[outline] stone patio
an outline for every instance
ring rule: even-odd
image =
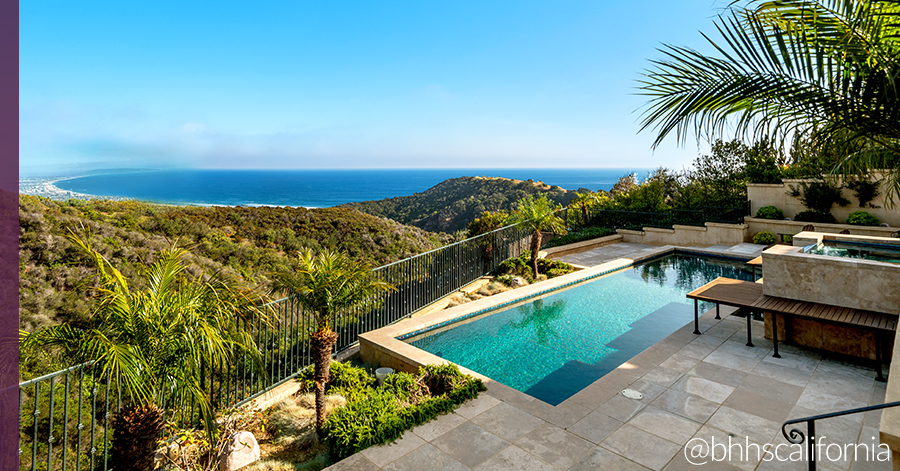
[[[746,347],[746,320],[728,315],[718,322],[711,311],[700,318],[702,335],[692,335],[692,324],[682,328],[559,405],[554,407],[499,383],[487,380],[488,391],[454,411],[405,433],[396,443],[367,449],[328,468],[329,471],[366,470],[546,470],[643,469],[664,470],[697,469],[685,458],[685,445],[720,440],[761,445],[787,444],[779,429],[784,420],[884,402],[885,384],[875,382],[873,370],[788,345],[780,346],[781,359],[772,357],[772,343],[762,337],[762,322],[753,321],[754,347]],[[818,434],[827,443],[869,443],[877,440],[880,413],[872,412],[816,422]],[[806,469],[807,462],[758,461],[756,456],[733,457],[730,462],[708,460],[703,469]],[[890,464],[850,460],[820,461],[819,470],[890,469]],[[642,400],[627,399],[620,392],[627,387],[643,393]]]

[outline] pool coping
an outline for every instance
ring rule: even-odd
[[[479,315],[496,308],[510,305],[572,285],[609,275],[638,263],[674,253],[682,253],[741,260],[751,260],[752,256],[723,250],[676,246],[663,246],[641,252],[630,258],[621,258],[565,275],[510,291],[491,296],[416,318],[408,318],[385,327],[364,333],[359,335],[360,357],[363,362],[380,366],[392,368],[396,371],[416,372],[420,366],[431,364],[448,364],[452,362],[420,349],[402,340],[413,336]],[[601,382],[606,378],[624,374],[629,377],[628,370],[636,368],[632,361],[641,356],[642,351],[594,383]],[[542,401],[527,394],[504,385],[511,400],[518,402]],[[503,384],[461,365],[457,365],[462,372],[490,383]],[[550,407],[564,407],[578,395],[577,393],[556,406],[543,403]]]

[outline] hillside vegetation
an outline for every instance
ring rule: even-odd
[[[266,207],[187,207],[158,205],[131,201],[53,201],[46,198],[24,195],[19,197],[20,327],[28,331],[62,321],[82,319],[87,313],[88,288],[94,283],[90,262],[65,236],[69,228],[83,234],[82,226],[90,231],[93,246],[123,272],[128,279],[133,279],[144,264],[153,262],[155,254],[175,242],[190,249],[194,276],[213,271],[262,289],[268,288],[268,274],[276,270],[294,266],[296,251],[303,247],[335,249],[345,253],[354,260],[375,267],[439,247],[450,241],[450,235],[430,233],[348,208],[313,209]]]
[[[551,201],[566,205],[574,198],[578,192],[529,180],[524,181],[490,177],[461,177],[446,180],[421,193],[387,199],[344,204],[338,207],[354,208],[369,214],[389,218],[402,223],[411,225],[430,231],[438,231],[450,233],[465,229],[470,222],[485,211],[510,210],[515,202],[530,194],[546,194]]]

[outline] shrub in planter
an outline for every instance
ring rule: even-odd
[[[783,210],[771,205],[760,207],[756,215],[757,218],[774,219],[780,220],[784,219],[784,215]]]
[[[774,234],[768,231],[762,231],[753,236],[753,243],[763,245],[770,245],[775,243],[776,239]]]
[[[865,211],[856,211],[849,215],[846,222],[847,224],[865,226],[877,226],[881,223],[878,218]]]
[[[799,213],[795,216],[794,220],[803,222],[824,223],[835,223],[837,222],[833,215],[829,213],[823,213],[811,210],[807,210]]]

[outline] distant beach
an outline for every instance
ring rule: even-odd
[[[650,169],[594,168],[590,169],[364,169],[330,170],[193,170],[137,171],[66,177],[20,179],[20,193],[38,195],[58,200],[95,198],[120,200],[131,199],[168,204],[186,205],[331,207],[344,203],[404,196],[423,191],[447,179],[465,176],[486,176],[539,181],[571,190],[586,188],[593,191],[610,189],[621,176],[634,172],[643,175]]]
[[[58,187],[56,183],[77,177],[72,177],[60,178],[57,177],[53,178],[27,178],[19,179],[19,193],[24,194],[40,196],[56,200],[83,199],[81,200],[96,199],[103,199],[124,200],[131,199],[126,197],[106,196],[98,196],[66,190]]]

